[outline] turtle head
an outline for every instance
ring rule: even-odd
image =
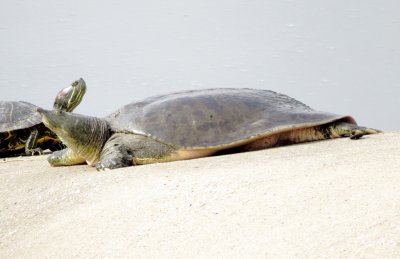
[[[66,112],[59,110],[45,110],[38,107],[37,112],[41,115],[43,123],[58,136],[65,145],[72,151],[74,155],[84,158],[88,163],[93,164],[99,159],[102,148],[107,140],[110,136],[110,131],[107,121],[94,117],[87,116]]]
[[[72,83],[72,84],[62,89],[57,95],[54,104],[54,109],[59,110],[71,112],[72,111],[80,104],[86,91],[86,85],[85,81],[81,78]]]

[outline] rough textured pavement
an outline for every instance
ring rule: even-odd
[[[357,141],[347,139],[331,140],[290,146],[254,152],[161,164],[133,167],[100,173],[88,166],[53,168],[49,166],[44,156],[0,160],[0,258],[91,258],[96,257],[167,258],[263,258],[358,257],[395,258],[400,256],[400,132],[369,136]]]

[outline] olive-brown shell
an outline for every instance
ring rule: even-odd
[[[280,131],[291,130],[296,128],[309,127],[323,124],[342,119],[352,123],[356,123],[351,117],[316,111],[304,104],[288,96],[267,90],[245,89],[207,89],[181,92],[153,97],[138,102],[134,102],[124,106],[106,118],[110,123],[112,130],[116,132],[132,132],[146,135],[177,146],[191,148],[195,147],[206,148],[227,145],[249,139],[254,139]]]

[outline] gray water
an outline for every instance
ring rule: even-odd
[[[360,124],[385,130],[400,130],[399,104],[400,86],[400,2],[396,0],[373,1],[369,0],[302,1],[280,0],[212,0],[190,1],[168,0],[124,1],[72,0],[66,1],[44,0],[0,0],[0,100],[24,100],[49,109],[58,90],[81,76],[86,80],[88,87],[87,95],[76,112],[103,117],[126,103],[153,95],[187,89],[226,87],[246,87],[275,90],[300,100],[318,110],[353,115]]]

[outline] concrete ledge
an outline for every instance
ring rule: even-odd
[[[159,258],[249,258],[284,257],[299,258],[322,257],[365,257],[392,258],[400,256],[400,132],[369,136],[357,141],[346,139],[330,140],[284,147],[254,152],[161,164],[133,167],[100,173],[88,166],[53,168],[49,166],[44,156],[6,159],[0,162],[0,258],[81,258],[104,257]]]

